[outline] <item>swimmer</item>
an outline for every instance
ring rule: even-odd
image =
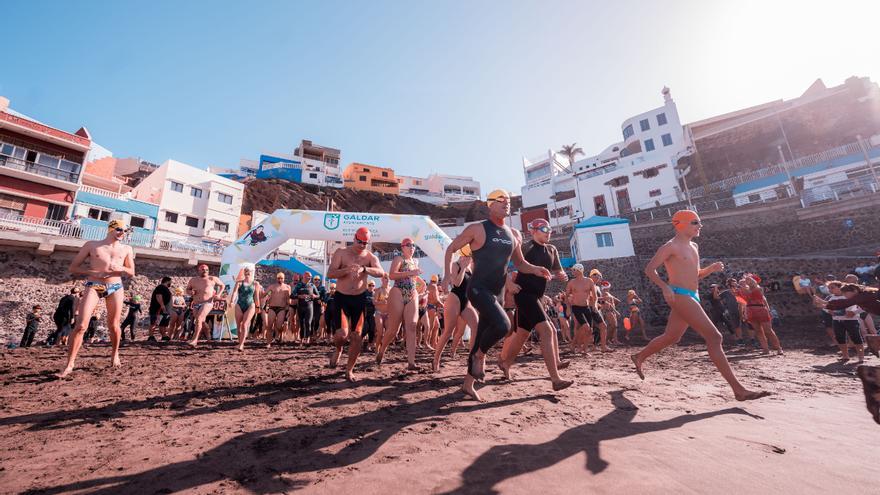
[[[197,269],[200,276],[190,278],[186,291],[192,295],[192,309],[195,326],[194,336],[192,340],[187,343],[192,347],[196,347],[203,328],[206,332],[210,332],[209,326],[205,324],[205,320],[213,308],[213,302],[222,296],[216,291],[217,287],[223,288],[224,284],[219,278],[210,275],[210,268],[205,264],[200,264]]]
[[[648,357],[679,341],[690,325],[706,342],[710,359],[731,387],[737,401],[752,400],[767,396],[769,392],[748,390],[737,379],[722,348],[722,336],[703,310],[697,291],[699,280],[724,269],[723,263],[717,262],[705,268],[700,268],[698,245],[691,240],[699,235],[702,224],[696,213],[689,210],[680,210],[673,215],[672,222],[676,232],[675,237],[661,247],[645,268],[646,276],[661,289],[664,299],[672,307],[664,334],[655,338],[640,352],[631,356],[636,372],[644,380],[642,365]],[[663,281],[656,271],[663,264],[668,274],[668,283]]]
[[[65,377],[73,371],[77,355],[81,346],[87,326],[100,300],[104,299],[107,308],[107,327],[109,331],[112,346],[111,365],[116,368],[122,364],[119,355],[121,335],[120,321],[123,304],[122,276],[134,277],[135,273],[133,252],[131,247],[122,243],[128,230],[125,224],[118,220],[113,220],[108,223],[107,234],[103,240],[86,242],[71,262],[69,270],[72,275],[85,275],[87,279],[80,302],[72,337],[69,341],[67,363],[64,369],[55,376],[61,378]],[[89,268],[84,267],[85,259],[89,259]]]

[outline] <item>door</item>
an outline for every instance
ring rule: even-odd
[[[605,197],[604,195],[594,196],[594,207],[595,215],[600,216],[608,216],[608,214]]]
[[[619,214],[627,213],[631,211],[631,207],[628,189],[624,188],[616,191],[617,203],[619,210]]]

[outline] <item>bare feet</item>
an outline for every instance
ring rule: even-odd
[[[640,377],[643,381],[645,378],[644,374],[641,368],[641,364],[642,364],[638,359],[638,354],[634,354],[630,356],[630,357],[635,366],[635,370],[639,377]]]
[[[560,381],[553,382],[552,387],[554,391],[559,391],[569,387],[570,386],[574,383],[573,381],[559,380]]]
[[[64,378],[70,374],[73,370],[73,367],[69,366],[62,371],[54,375],[58,378]]]
[[[745,390],[742,394],[735,394],[736,401],[741,401],[754,400],[758,399],[772,395],[772,393],[768,391],[757,391],[759,392]]]
[[[461,386],[460,390],[474,400],[481,402],[483,402],[483,400],[479,395],[474,387],[473,380],[465,380],[465,383]]]

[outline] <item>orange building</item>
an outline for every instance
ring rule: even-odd
[[[399,195],[399,185],[393,169],[357,163],[352,163],[343,170],[344,187],[352,189]]]

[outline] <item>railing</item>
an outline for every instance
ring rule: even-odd
[[[819,186],[804,190],[801,195],[801,203],[803,207],[857,197],[873,194],[880,191],[877,184],[871,176],[866,176],[858,179],[845,181]]]
[[[755,180],[787,172],[786,168],[790,172],[852,154],[862,152],[858,142],[855,142],[785,162],[742,174],[709,184],[705,186],[701,186],[690,189],[691,198],[701,197],[711,193],[732,190],[735,186]]]
[[[107,232],[106,227],[91,225],[79,225],[72,222],[43,219],[11,214],[0,215],[0,230],[37,233],[67,238],[73,238],[87,240],[99,240],[106,238]],[[134,230],[128,233],[124,242],[132,246],[180,252],[198,252],[208,254],[219,255],[227,244],[223,242],[211,245],[166,240],[156,236],[154,232]]]
[[[120,200],[132,199],[128,193],[122,193],[114,192],[103,189],[90,186],[81,185],[79,189],[80,192],[85,192],[103,196]]]
[[[79,181],[79,172],[70,172],[9,156],[0,155],[0,167],[3,167],[18,170],[75,184]]]

